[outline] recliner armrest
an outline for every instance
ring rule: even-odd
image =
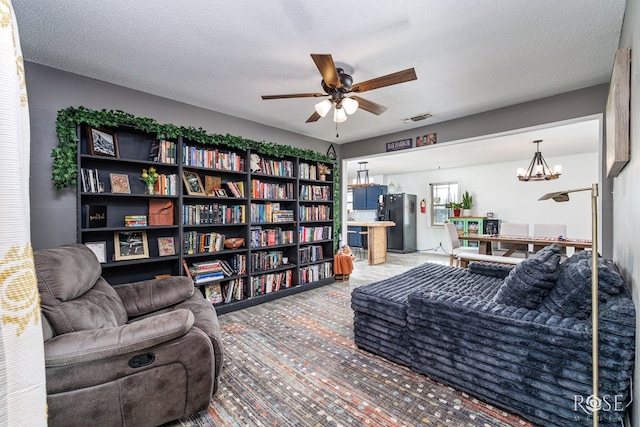
[[[194,288],[193,281],[189,278],[181,276],[172,276],[167,278],[146,280],[113,286],[120,297],[129,318],[146,314],[177,304],[190,298],[194,293]]]
[[[182,309],[172,311],[117,327],[67,333],[58,336],[45,342],[45,367],[62,366],[101,359],[143,350],[174,339],[183,335],[189,331],[194,323],[194,315],[190,310]]]

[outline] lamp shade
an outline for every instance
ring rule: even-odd
[[[330,110],[332,105],[331,100],[327,99],[325,100],[320,102],[315,105],[315,110],[321,117],[325,117]]]
[[[337,123],[339,123],[343,122],[347,120],[347,116],[345,110],[344,112],[344,108],[335,108],[334,110],[334,114],[333,121]]]
[[[359,106],[359,104],[357,100],[350,98],[344,98],[341,103],[343,108],[347,114],[351,115],[352,114],[356,112]]]

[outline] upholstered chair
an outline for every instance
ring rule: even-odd
[[[455,224],[451,223],[445,223],[444,225],[446,232],[448,240],[449,248],[449,256],[450,266],[453,266],[454,260],[458,254],[463,253],[478,253],[479,249],[476,247],[468,247],[462,246],[458,237],[458,233],[456,229]],[[456,261],[456,266],[460,266],[459,260]]]
[[[180,277],[148,280],[113,286],[101,277],[101,266],[93,252],[81,243],[36,251],[34,255],[41,304],[45,354],[46,380],[49,425],[154,426],[206,409],[217,389],[222,367],[223,351],[219,325],[215,310],[194,287],[191,279]]]

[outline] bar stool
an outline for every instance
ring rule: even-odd
[[[364,259],[363,250],[364,249],[360,246],[353,244],[354,245],[350,245],[354,251],[354,255],[359,259]],[[354,236],[360,232],[353,230],[349,230],[347,231],[348,235],[348,239],[347,241],[349,242],[353,239],[349,238],[350,236]]]
[[[361,237],[362,246],[363,254],[363,260],[365,257],[365,252],[368,251],[368,231],[360,231],[359,233]]]

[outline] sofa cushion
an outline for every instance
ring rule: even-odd
[[[557,244],[553,244],[542,249],[532,256],[515,266],[506,278],[494,298],[495,302],[502,304],[531,309],[538,307],[554,285],[558,275],[558,268],[561,257],[561,247]]]
[[[53,331],[57,335],[71,332],[117,326],[127,323],[127,316],[120,298],[112,286],[101,277],[101,267],[94,253],[83,244],[72,244],[34,252],[34,259],[38,283],[38,288],[41,298],[41,308]]]
[[[587,319],[591,314],[591,305],[592,251],[581,251],[560,265],[558,278],[555,286],[543,300],[538,309],[543,312],[547,312],[565,317],[574,317],[580,319]],[[613,262],[599,257],[598,266],[598,276],[599,298],[600,302],[606,302],[610,296],[619,294],[624,286],[624,282]]]

